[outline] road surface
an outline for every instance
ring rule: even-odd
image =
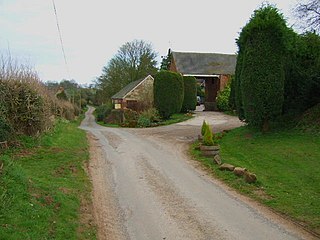
[[[183,239],[201,240],[226,239],[260,239],[312,239],[307,234],[278,217],[274,216],[255,204],[251,204],[213,179],[191,162],[186,153],[186,144],[196,138],[200,130],[203,119],[208,120],[216,131],[236,127],[242,125],[237,119],[220,113],[206,113],[198,112],[197,117],[183,123],[162,127],[143,129],[106,128],[96,124],[92,115],[93,107],[89,109],[80,127],[88,131],[90,145],[91,159],[89,170],[93,184],[93,200],[95,215],[98,226],[98,238],[103,239],[172,240]]]

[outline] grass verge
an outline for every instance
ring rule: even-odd
[[[37,141],[27,138],[23,141],[25,148],[4,153],[0,157],[0,163],[4,166],[0,173],[0,239],[96,239],[95,229],[92,218],[91,199],[90,195],[91,187],[88,177],[83,167],[87,162],[89,158],[86,136],[85,132],[77,128],[79,122],[69,122],[59,121],[52,132],[43,136]]]
[[[169,125],[185,121],[190,119],[194,117],[192,114],[186,113],[176,113],[178,114],[173,114],[169,119],[165,120],[161,120],[161,121],[156,123],[152,123],[152,127],[162,126]],[[97,121],[98,124],[102,126],[109,127],[117,128],[122,127],[118,124],[113,124],[105,123],[102,121]],[[136,127],[139,128],[139,126]]]
[[[173,114],[169,119],[161,121],[159,124],[160,125],[169,125],[181,122],[186,121],[194,117],[192,114],[186,113],[175,113],[177,114]]]
[[[304,133],[294,130],[286,130],[262,134],[246,127],[242,127],[237,129],[232,130],[221,139],[221,155],[223,162],[246,168],[257,175],[258,181],[253,184],[248,184],[241,178],[236,177],[232,172],[220,172],[217,165],[213,164],[211,159],[203,157],[199,151],[195,149],[197,143],[193,144],[190,151],[194,158],[200,161],[212,171],[214,175],[226,182],[230,186],[270,207],[276,211],[285,215],[316,233],[320,235],[320,136],[314,134]]]

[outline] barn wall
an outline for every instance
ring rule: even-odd
[[[127,107],[139,112],[148,109],[153,106],[153,87],[154,79],[150,76],[149,76],[142,82],[132,91],[126,96],[125,100],[128,102]]]

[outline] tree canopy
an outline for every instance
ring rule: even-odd
[[[117,53],[108,63],[103,69],[102,74],[97,80],[97,83],[100,89],[102,89],[106,99],[110,99],[110,97],[116,93],[129,83],[131,82],[145,77],[149,74],[154,75],[157,71],[156,65],[157,65],[156,59],[157,53],[153,49],[151,44],[146,42],[142,40],[133,40],[135,41],[128,42],[122,45],[119,49]]]

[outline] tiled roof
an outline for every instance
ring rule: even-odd
[[[127,85],[114,95],[110,98],[115,99],[123,99],[127,93],[128,93],[134,89],[137,85],[145,79],[146,78],[143,78],[132,82]]]
[[[117,93],[110,98],[113,99],[121,99],[125,98],[127,94],[134,90],[140,83],[149,78],[153,79],[151,75],[148,75],[147,77],[134,81],[130,83],[123,88]]]
[[[172,55],[178,72],[182,73],[184,75],[200,75],[231,74],[235,74],[236,59],[236,55],[228,54],[206,53],[184,52],[176,52],[172,51]]]

